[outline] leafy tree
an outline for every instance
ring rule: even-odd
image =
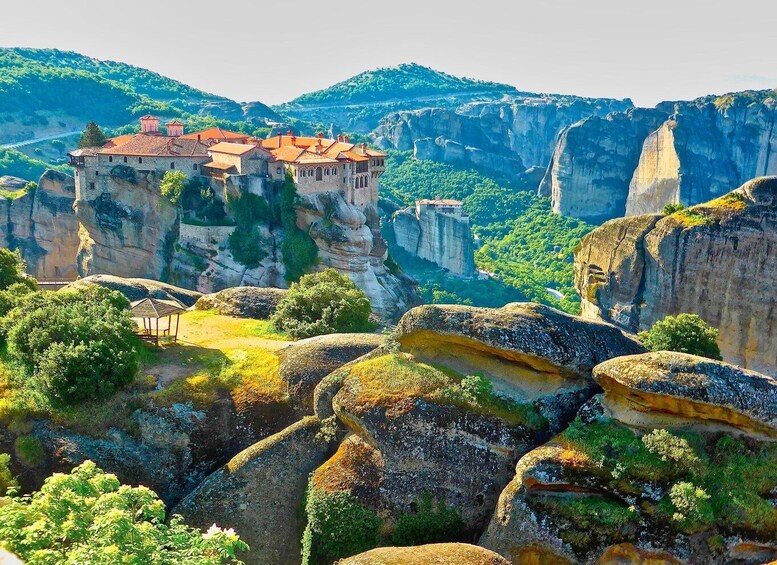
[[[169,202],[175,206],[180,204],[182,195],[184,191],[184,187],[187,179],[186,175],[183,171],[177,170],[169,170],[164,173],[160,186],[161,193]]]
[[[639,337],[647,348],[653,351],[674,351],[696,355],[718,360],[722,359],[717,341],[719,330],[708,324],[696,314],[683,313],[676,316],[668,316],[657,322],[647,331],[640,332]]]
[[[86,147],[99,147],[105,144],[107,140],[107,138],[97,124],[93,121],[89,121],[84,132],[82,134],[79,141],[79,147],[83,148]]]
[[[303,276],[298,283],[293,283],[288,292],[281,301],[271,320],[275,328],[297,338],[303,338],[330,333],[363,332],[371,329],[370,316],[370,303],[365,294],[346,275],[340,275],[335,269],[328,269],[322,272]]]
[[[10,455],[6,453],[0,453],[0,500],[12,489],[18,487],[18,484],[14,478],[9,468],[10,460]]]
[[[26,264],[18,251],[11,251],[4,248],[0,248],[0,290],[6,290],[13,285],[17,284],[21,284],[33,289],[37,287],[36,280],[25,275]]]
[[[214,525],[205,533],[186,525],[180,516],[173,516],[169,523],[165,523],[165,505],[152,490],[142,486],[136,487],[121,484],[115,475],[105,473],[90,461],[85,461],[69,474],[57,473],[46,479],[40,490],[27,497],[0,497],[0,544],[17,555],[31,565],[61,563],[116,563],[161,565],[176,564],[199,565],[231,564],[242,563],[236,558],[237,551],[246,551],[248,547],[233,530],[222,530]]]
[[[57,293],[32,293],[22,298],[17,306],[6,317],[5,326],[8,330],[8,349],[10,354],[27,372],[29,386],[39,390],[53,403],[73,404],[89,399],[107,397],[133,380],[138,368],[137,341],[134,324],[126,307],[129,303],[121,294],[95,285],[73,291]]]
[[[297,200],[296,186],[290,173],[287,172],[281,192],[280,209],[281,222],[284,232],[284,237],[281,247],[281,251],[286,272],[286,279],[290,281],[297,280],[303,275],[317,262],[318,250],[316,243],[310,236],[296,225],[296,213],[295,204]]]

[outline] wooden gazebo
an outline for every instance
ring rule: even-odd
[[[180,318],[180,313],[185,311],[184,307],[176,301],[149,297],[136,301],[131,304],[132,317],[142,319],[143,323],[143,329],[140,335],[141,339],[158,345],[160,336],[159,318],[167,318],[167,328],[162,328],[162,337],[172,337],[174,343],[177,342],[177,338]],[[171,333],[172,327],[172,315],[176,316],[175,332]]]

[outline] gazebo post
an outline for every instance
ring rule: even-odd
[[[156,318],[156,344],[158,347],[159,343],[159,318]]]
[[[177,343],[177,339],[179,327],[180,319],[180,313],[181,312],[177,313],[176,325],[176,329],[174,339],[174,343]]]

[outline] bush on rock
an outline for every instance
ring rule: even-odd
[[[332,333],[363,332],[373,329],[369,319],[371,309],[368,297],[347,276],[341,275],[334,269],[328,269],[322,272],[303,276],[298,283],[292,284],[287,294],[281,301],[271,320],[276,329],[296,338],[303,338]]]
[[[639,337],[647,348],[653,351],[673,351],[706,357],[717,360],[722,359],[719,347],[717,344],[718,330],[708,324],[698,315],[684,313],[677,316],[668,316],[654,324],[648,331],[640,332]]]

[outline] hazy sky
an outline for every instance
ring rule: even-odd
[[[777,61],[775,43],[777,0],[536,0],[532,2],[501,0],[349,0],[337,3],[331,0],[137,0],[125,1],[47,0],[3,0],[0,9],[0,46],[54,47],[141,66],[197,87],[241,101],[281,102],[340,81],[364,70],[406,62],[415,62],[454,74],[508,83],[529,91],[632,98],[637,105],[652,105],[663,99],[685,99],[706,94],[753,88],[777,88]]]

